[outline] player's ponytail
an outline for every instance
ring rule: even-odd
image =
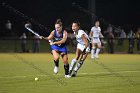
[[[59,24],[61,27],[62,25],[61,19],[57,19],[56,23],[54,24]]]

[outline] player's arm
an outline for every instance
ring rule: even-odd
[[[89,42],[84,34],[82,36],[82,40],[84,41],[85,45],[85,49],[89,46]]]
[[[82,54],[86,54],[86,50],[89,45],[89,42],[84,34],[82,35],[82,39],[85,43],[85,47],[83,51],[82,50]]]
[[[62,40],[55,42],[52,43],[55,44],[62,44],[66,42],[67,38],[67,33],[68,32],[64,31]]]
[[[104,38],[103,34],[100,32],[99,36],[102,38]]]
[[[92,38],[93,34],[93,31],[90,31],[89,36],[89,38]]]
[[[54,31],[52,31],[48,37],[43,37],[47,40],[52,40],[54,36]]]

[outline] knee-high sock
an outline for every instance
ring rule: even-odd
[[[69,74],[69,64],[66,64],[64,65],[65,75],[67,75]]]
[[[77,61],[78,60],[74,59],[71,61],[71,63],[69,71],[73,69]]]
[[[91,58],[94,58],[95,54],[95,47],[93,47],[91,51]]]
[[[100,48],[97,48],[95,56],[96,55],[98,55],[100,51]]]
[[[59,60],[54,60],[55,66],[58,67],[59,67]]]
[[[80,60],[76,65],[74,69],[74,71],[76,71],[77,72],[83,64],[83,60]]]

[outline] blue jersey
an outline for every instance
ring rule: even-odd
[[[55,44],[50,47],[52,48],[50,49],[55,50],[59,52],[62,52],[67,54],[66,42],[62,44]],[[61,41],[63,38],[63,37],[64,29],[60,35],[58,35],[56,30],[55,29],[54,34],[53,42]]]
[[[58,35],[56,30],[55,29],[54,34],[53,42],[61,41],[63,38],[63,37],[64,29],[60,35]],[[61,47],[66,46],[66,42],[62,44],[57,44],[55,45]]]

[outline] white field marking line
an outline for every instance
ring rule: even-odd
[[[21,78],[34,77],[36,76],[41,77],[45,77],[49,75],[45,75],[41,74],[43,75],[35,75],[21,76],[14,76],[8,77],[4,76],[0,76],[0,79],[8,79]],[[110,72],[96,72],[94,73],[77,73],[80,75],[92,75],[105,74],[110,74]],[[136,73],[140,72],[140,71],[120,71],[116,72],[113,73]],[[55,75],[59,75],[60,76],[64,74],[52,74]]]
[[[80,73],[78,74],[86,75],[90,75],[91,74],[91,75],[104,74],[108,74],[112,72],[94,72],[96,73]],[[140,72],[140,71],[121,71],[115,72],[115,71],[112,73],[131,73],[132,72],[133,73]]]

